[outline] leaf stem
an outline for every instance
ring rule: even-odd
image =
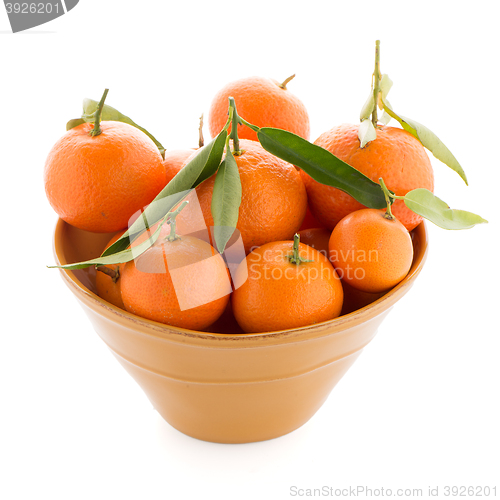
[[[228,111],[228,117],[226,122],[222,130],[227,132],[227,131],[230,126],[232,122],[232,118],[234,110],[232,106],[230,104]]]
[[[248,127],[255,132],[259,132],[260,129],[261,128],[248,122],[243,118],[240,115],[239,119],[242,124]]]
[[[378,119],[377,108],[378,100],[378,96],[381,91],[380,86],[380,81],[381,77],[380,70],[380,40],[376,40],[375,58],[374,81],[373,89],[374,101],[374,107],[372,113],[372,122],[374,127],[378,126],[377,125]]]
[[[299,246],[300,242],[300,235],[297,233],[295,233],[294,238],[293,250],[293,254],[289,257],[290,262],[293,264],[300,264]]]
[[[166,239],[170,242],[174,241],[180,238],[176,233],[176,217],[184,208],[189,202],[188,200],[185,200],[177,209],[173,211],[166,214],[165,218],[170,226],[170,233]]]
[[[283,89],[283,90],[287,90],[287,85],[296,75],[294,74],[292,75],[286,79],[280,84],[279,83],[279,87]]]
[[[233,111],[232,115],[232,119],[230,137],[233,141],[233,155],[238,156],[242,154],[242,151],[240,150],[239,141],[237,130],[238,124],[241,123],[240,119],[237,112],[235,102],[233,97],[229,97],[229,102],[230,108],[232,107]]]
[[[95,114],[94,126],[92,130],[90,130],[89,134],[93,137],[100,135],[102,132],[100,125],[102,112],[104,105],[105,100],[109,91],[109,89],[105,89],[105,90],[98,105],[98,107]]]

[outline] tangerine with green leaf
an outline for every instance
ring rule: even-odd
[[[380,125],[376,129],[377,137],[361,148],[358,133],[359,125],[343,124],[320,135],[315,144],[322,147],[361,172],[375,182],[382,176],[389,189],[401,196],[416,188],[425,188],[432,192],[434,188],[433,168],[427,153],[419,140],[404,129]],[[339,221],[350,213],[366,207],[344,192],[337,188],[319,183],[301,170],[301,175],[307,190],[309,207],[315,218],[325,227],[333,229]],[[394,214],[405,227],[410,231],[421,222],[422,217],[409,209],[402,200],[396,200],[392,209]]]
[[[101,121],[98,114],[95,124],[84,123],[66,132],[54,145],[47,158],[44,171],[44,184],[47,197],[52,207],[61,218],[70,224],[84,230],[96,232],[115,232],[126,228],[131,216],[152,201],[165,185],[165,170],[160,152],[155,144],[145,133],[126,123],[111,121]],[[99,105],[101,110],[104,103],[104,96]]]
[[[404,120],[396,114],[388,104],[387,95],[392,85],[392,81],[380,72],[380,41],[376,41],[375,64],[370,94],[360,113],[360,125],[342,124],[322,134],[316,139],[315,144],[327,150],[365,175],[375,182],[382,176],[390,189],[400,197],[415,189],[423,188],[432,192],[434,187],[434,178],[432,166],[424,146],[428,147],[434,155],[465,176],[453,155],[430,130],[408,119]],[[358,201],[339,189],[321,184],[302,172],[303,179],[306,185],[311,211],[321,224],[331,229],[345,216],[364,207]],[[392,209],[395,215],[409,232],[422,221],[422,216],[409,209],[402,199],[397,199]],[[397,119],[404,128],[386,126],[392,118]],[[378,108],[384,109],[384,113],[379,118]]]

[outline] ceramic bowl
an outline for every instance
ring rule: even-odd
[[[423,222],[413,231],[414,259],[410,272],[404,280],[390,291],[367,306],[329,321],[301,328],[270,333],[232,335],[191,331],[146,320],[111,305],[95,294],[95,268],[73,271],[60,270],[64,281],[86,312],[98,334],[120,363],[142,388],[155,408],[170,425],[189,436],[203,440],[222,443],[242,443],[266,440],[286,434],[300,427],[312,417],[323,404],[335,386],[375,335],[379,326],[391,308],[412,286],[424,263],[427,252],[427,231]],[[55,227],[54,250],[57,264],[61,265],[94,258],[102,252],[111,235],[90,233],[74,228],[60,219]]]

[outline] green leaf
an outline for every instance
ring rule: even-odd
[[[375,128],[372,123],[371,119],[367,118],[368,119],[363,120],[360,125],[358,129],[358,137],[360,141],[360,147],[362,148],[369,142],[375,140],[377,136]]]
[[[460,176],[468,186],[466,174],[459,163],[451,152],[433,132],[423,125],[413,120],[397,114],[392,109],[385,100],[384,103],[384,109],[389,115],[400,123],[404,129],[416,137],[434,156],[460,175]]]
[[[447,229],[467,229],[472,227],[477,224],[486,223],[488,222],[478,215],[467,211],[451,209],[445,202],[436,196],[429,190],[422,188],[418,188],[407,193],[403,198],[406,205],[409,209],[427,219],[442,228]]]
[[[380,122],[384,125],[386,125],[392,120],[391,116],[384,110],[381,117],[377,120]],[[389,107],[391,107],[388,100],[385,101]]]
[[[338,188],[352,196],[359,202],[369,208],[382,208],[386,207],[385,199],[378,183],[374,182],[356,169],[341,160],[325,149],[310,142],[288,131],[269,127],[259,128],[253,126],[257,131],[258,139],[264,149],[278,157],[302,169],[318,182]]]
[[[227,135],[227,131],[223,130],[212,141],[205,146],[199,149],[195,155],[191,159],[175,176],[164,189],[166,196],[195,187],[208,178],[215,174],[220,165],[226,142]]]
[[[73,270],[85,268],[94,265],[96,266],[107,265],[129,262],[152,246],[159,236],[162,224],[160,223],[154,233],[147,239],[134,247],[134,249],[127,249],[107,256],[101,255],[100,257],[86,261],[78,263],[59,266],[47,266],[50,268],[59,268],[69,270]]]
[[[241,203],[242,191],[240,177],[238,167],[233,155],[227,146],[225,160],[221,163],[215,179],[211,207],[212,214],[214,221],[214,237],[217,248],[221,254],[223,252],[236,227],[238,221],[239,209]]]
[[[66,131],[68,131],[84,123],[87,123],[81,118],[77,118],[79,119],[73,119],[67,122],[66,127]]]
[[[154,224],[167,214],[169,210],[189,194],[190,190],[215,173],[221,162],[228,131],[222,130],[218,136],[200,150],[176,175],[146,208],[143,214],[149,226]],[[124,250],[144,229],[144,222],[139,217],[118,240],[102,254],[107,255]]]
[[[137,124],[130,118],[109,105],[104,104],[101,117],[101,121],[117,121],[126,123],[137,128],[150,137],[158,148],[162,156],[164,157],[165,149],[157,139],[145,129]],[[99,103],[91,99],[86,98],[83,102],[83,110],[82,119],[86,122],[93,123],[95,114]]]
[[[201,160],[205,162],[205,166],[202,169],[200,174],[194,183],[192,187],[196,187],[204,181],[216,173],[221,163],[221,161],[224,151],[227,136],[227,132],[223,129],[219,134],[212,142],[213,144],[207,157],[205,152],[206,160]],[[199,153],[205,148],[201,148]],[[210,146],[210,142],[208,146]]]
[[[387,96],[393,84],[392,80],[389,78],[387,74],[383,74],[380,81],[379,85],[380,85],[381,92],[380,96],[382,100],[378,102],[380,110],[381,109],[383,109],[383,101],[386,101]]]
[[[372,90],[365,103],[360,113],[360,121],[362,121],[370,117],[372,113],[375,106],[374,95]]]
[[[378,121],[384,125],[388,125],[388,124],[391,120],[391,116],[384,110],[381,117],[377,119],[379,120]]]

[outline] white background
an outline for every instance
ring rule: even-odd
[[[349,487],[422,488],[450,485],[495,486],[500,497],[499,460],[499,235],[499,71],[498,2],[317,1],[185,2],[142,0],[83,0],[70,13],[44,26],[12,36],[5,11],[0,5],[1,102],[0,145],[2,227],[2,329],[0,343],[0,497],[7,499],[221,499],[290,499],[291,488]],[[45,197],[42,178],[44,160],[53,143],[64,133],[66,120],[80,116],[83,97],[99,99],[105,87],[110,87],[107,102],[149,129],[168,149],[197,146],[198,116],[207,112],[212,95],[227,81],[256,74],[282,80],[294,72],[298,75],[288,88],[302,99],[311,114],[312,141],[322,132],[341,122],[356,122],[370,87],[375,39],[381,39],[381,68],[395,82],[389,99],[396,110],[430,127],[456,155],[469,177],[469,188],[454,173],[434,158],[436,194],[453,206],[482,214],[490,223],[465,231],[445,231],[429,224],[431,247],[425,269],[408,295],[394,307],[378,334],[319,411],[306,425],[289,435],[267,442],[243,445],[222,445],[197,441],[178,432],[161,419],[137,385],[114,360],[56,271],[45,267],[53,263],[51,240],[56,217]]]

